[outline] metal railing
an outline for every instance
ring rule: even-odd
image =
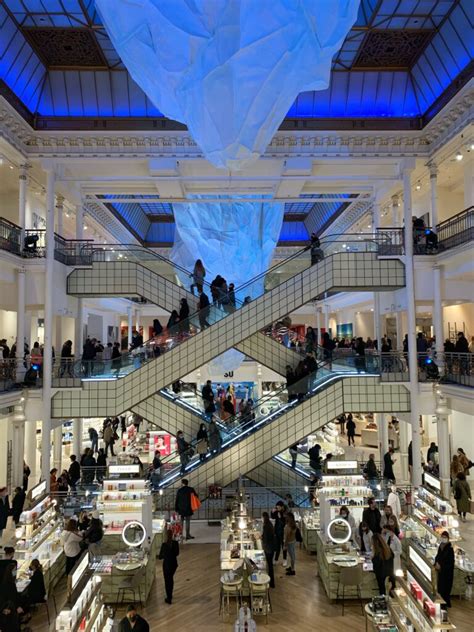
[[[420,382],[431,382],[450,383],[468,387],[474,387],[474,353],[438,353],[431,349],[424,352],[417,353],[417,364],[418,378]],[[394,352],[377,354],[375,351],[375,355],[380,356],[381,382],[404,382],[409,381],[409,374],[408,353],[402,352]],[[368,357],[374,354],[372,351]]]
[[[474,206],[471,206],[452,217],[438,224],[437,228],[438,242],[438,246],[440,251],[449,249],[470,241],[474,240]]]
[[[22,236],[22,229],[15,224],[3,218],[0,218],[0,249],[24,258],[45,258],[46,254],[46,231],[43,229],[25,229]],[[55,259],[65,265],[72,266],[91,265],[93,252],[94,240],[72,240],[66,239],[55,233],[54,236],[55,243],[54,250]]]
[[[40,364],[29,356],[24,358],[12,358],[0,359],[0,392],[4,392],[17,389],[28,388],[38,388],[42,386],[42,358]]]

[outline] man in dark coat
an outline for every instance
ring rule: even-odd
[[[193,513],[191,506],[191,496],[196,493],[194,489],[188,485],[188,479],[182,478],[182,487],[178,489],[175,502],[175,511],[181,516],[181,520],[186,529],[185,536],[186,540],[195,538],[190,533],[190,520]]]
[[[0,488],[0,541],[3,534],[3,530],[6,528],[8,519],[10,512],[10,506],[9,499],[7,491],[8,491],[6,487]]]
[[[368,507],[363,510],[362,523],[365,522],[368,526],[370,531],[374,534],[381,533],[381,513],[377,507],[376,502],[374,498],[369,498],[368,503]]]
[[[393,466],[396,461],[392,457],[394,450],[391,446],[388,451],[384,456],[384,464],[383,477],[388,481],[392,482],[396,482],[395,476],[393,470]]]
[[[81,477],[81,470],[80,465],[77,459],[76,455],[71,455],[70,458],[71,462],[68,473],[72,490],[76,490],[76,486],[79,481]]]

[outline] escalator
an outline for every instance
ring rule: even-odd
[[[259,294],[255,289],[258,283],[264,284],[266,273],[236,289],[236,295],[247,297],[249,292],[259,296],[252,299],[236,300],[235,308],[203,310],[194,314],[167,333],[169,337],[164,340],[158,358],[154,352],[145,358],[136,358],[115,376],[111,375],[105,379],[91,379],[84,381],[82,389],[60,391],[52,398],[52,414],[54,418],[103,416],[119,414],[154,395],[158,390],[172,383],[255,334],[265,326],[277,321],[314,298],[341,291],[391,291],[404,286],[404,266],[399,260],[380,260],[377,255],[379,243],[375,238],[353,242],[354,246],[348,247],[348,236],[340,236],[326,242],[325,258],[312,267],[307,256],[302,253],[304,269],[265,292],[261,289]],[[151,272],[144,269],[128,284],[139,283],[137,294],[155,296],[158,289],[153,288]],[[271,269],[273,280],[279,270],[283,277],[286,261]]]
[[[194,452],[190,460],[170,469],[168,462],[175,461],[177,456],[173,455],[164,460],[165,473],[159,486],[165,487],[178,485],[183,475],[191,479],[193,486],[200,487],[214,483],[224,487],[241,475],[247,475],[252,479],[251,472],[276,457],[294,443],[301,442],[305,437],[346,411],[402,413],[410,410],[410,392],[402,385],[391,385],[381,384],[377,373],[359,373],[351,367],[334,363],[331,368],[327,365],[293,385],[289,392],[285,387],[258,400],[253,407],[252,416],[242,416],[229,420],[225,428],[221,428],[222,447],[220,452],[201,457],[197,454],[196,441],[190,442]]]

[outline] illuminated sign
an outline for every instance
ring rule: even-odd
[[[327,468],[328,470],[341,469],[347,470],[352,469],[357,469],[358,465],[357,461],[334,461],[330,460],[332,461],[327,461]]]
[[[426,563],[423,559],[412,546],[409,546],[409,558],[414,564],[417,569],[431,582],[432,580],[432,573],[430,565]]]
[[[424,474],[424,479],[425,483],[429,485],[433,488],[439,491],[441,491],[441,484],[439,480],[440,479],[438,479],[432,475],[426,472]]]
[[[35,500],[45,493],[46,493],[46,491],[47,481],[45,480],[40,483],[31,489],[31,500]]]
[[[130,464],[128,465],[109,465],[109,475],[118,474],[140,474],[140,464]]]

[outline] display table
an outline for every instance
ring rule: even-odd
[[[320,528],[319,509],[314,509],[304,514],[300,522],[300,527],[304,548],[310,553],[315,553],[317,550],[317,541]]]
[[[318,565],[319,575],[324,587],[326,593],[329,599],[335,600],[337,596],[337,590],[340,574],[343,567],[340,563],[341,556],[354,559],[355,564],[351,561],[351,565],[361,565],[364,571],[362,583],[360,587],[361,595],[362,599],[369,599],[378,594],[378,588],[375,575],[371,570],[372,568],[371,561],[367,562],[366,558],[360,555],[353,545],[338,546],[331,544],[326,544],[318,532],[316,548],[318,559]],[[346,586],[345,591],[345,599],[358,599],[356,588],[351,586]]]
[[[361,444],[370,447],[378,447],[378,428],[362,428],[361,433]],[[389,427],[389,442],[392,447],[397,450],[399,447],[399,435],[393,427]]]
[[[141,600],[144,604],[147,600],[152,586],[155,579],[157,550],[160,540],[159,535],[154,535],[151,544],[150,548],[141,559],[126,561],[122,563],[118,563],[114,561],[114,556],[110,555],[103,555],[100,561],[91,563],[91,567],[94,571],[102,580],[101,591],[104,603],[117,603],[118,595],[119,588],[125,584],[131,585],[132,579],[139,570],[141,576],[140,581],[135,591],[137,600]],[[125,593],[125,601],[133,601],[131,592]],[[125,546],[122,541],[122,551]]]

